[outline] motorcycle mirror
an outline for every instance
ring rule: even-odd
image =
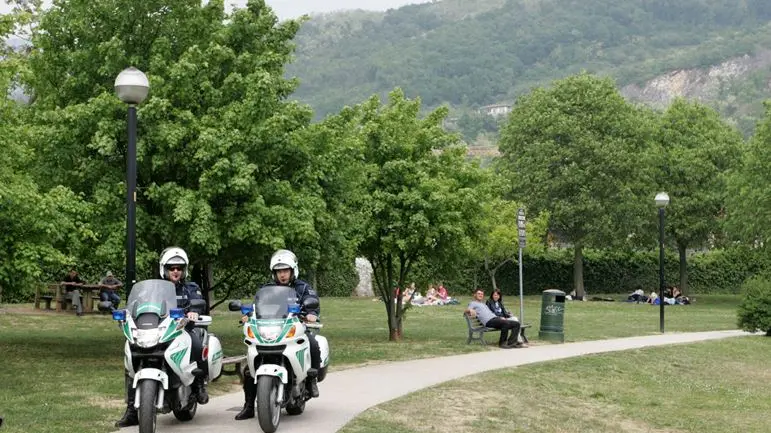
[[[229,302],[228,307],[229,311],[240,311],[242,306],[242,304],[240,300],[234,300]]]
[[[316,298],[306,298],[302,303],[304,312],[305,311],[311,310],[315,310],[319,308],[319,300]]]

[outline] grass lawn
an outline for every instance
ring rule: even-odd
[[[79,318],[73,314],[34,311],[30,305],[4,305],[0,313],[0,414],[6,418],[5,432],[104,432],[113,430],[112,424],[123,411],[122,359],[123,337],[109,316],[94,314]],[[462,299],[461,305],[414,308],[408,312],[404,340],[399,343],[389,343],[384,307],[381,302],[368,299],[326,298],[322,300],[323,333],[331,342],[332,370],[372,363],[447,355],[494,349],[465,344],[466,326],[461,314],[468,299]],[[574,302],[566,304],[565,327],[566,342],[651,334],[659,332],[658,307],[617,302]],[[736,329],[736,307],[740,299],[735,296],[700,296],[692,306],[666,306],[666,332],[679,332],[730,329]],[[212,331],[220,336],[227,355],[244,353],[237,313],[216,312]],[[525,304],[525,322],[534,324],[529,334],[531,341],[537,344],[541,297],[527,297]],[[211,385],[213,395],[240,390],[229,376]],[[509,308],[516,313],[520,309],[514,297],[506,300]],[[496,339],[496,335],[488,335],[489,342]]]
[[[771,348],[771,337],[749,336],[716,341],[603,354],[531,365],[485,373],[442,384],[389,402],[366,411],[342,429],[342,433],[407,433],[452,431],[456,433],[503,432],[595,432],[600,433],[677,432],[710,433],[740,432],[765,433],[771,424],[771,370],[768,359]]]

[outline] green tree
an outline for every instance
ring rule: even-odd
[[[426,257],[451,257],[469,248],[478,223],[476,215],[481,204],[485,201],[482,186],[485,180],[484,173],[476,166],[465,162],[465,147],[458,146],[458,138],[442,130],[442,120],[447,114],[446,109],[437,109],[424,118],[419,118],[420,100],[407,100],[401,90],[390,92],[388,104],[381,105],[379,98],[374,96],[361,106],[361,132],[364,145],[364,160],[367,165],[366,191],[363,200],[363,230],[359,252],[371,262],[377,291],[384,302],[388,318],[389,340],[400,340],[403,334],[403,318],[409,303],[403,304],[401,296],[395,296],[394,287],[404,288],[413,266]]]
[[[649,196],[653,188],[645,174],[649,164],[646,158],[650,135],[648,114],[626,102],[618,92],[612,80],[581,74],[555,82],[550,89],[537,89],[519,100],[502,132],[499,147],[502,154],[498,167],[512,179],[513,196],[524,201],[532,212],[548,211],[551,230],[574,247],[574,288],[578,296],[584,296],[582,249],[587,246],[601,248],[626,243],[630,235],[641,232],[641,218],[649,204]]]
[[[158,251],[172,243],[186,248],[195,264],[196,278],[208,289],[214,265],[221,266],[231,275],[265,262],[275,248],[286,247],[296,250],[307,270],[319,263],[320,228],[324,226],[325,204],[319,188],[314,147],[297,134],[309,125],[312,114],[308,107],[286,100],[298,83],[284,77],[284,65],[292,58],[292,40],[301,23],[293,20],[280,22],[263,0],[250,0],[245,7],[226,15],[222,0],[203,3],[192,0],[113,0],[107,1],[61,0],[41,14],[33,34],[26,85],[34,98],[35,127],[34,144],[39,156],[39,173],[49,185],[67,185],[95,206],[97,234],[92,246],[95,260],[122,264],[124,230],[126,107],[113,95],[113,80],[122,69],[132,64],[147,73],[151,84],[150,97],[139,107],[137,243],[139,276],[156,276]]]
[[[743,150],[740,165],[729,175],[727,201],[728,227],[732,236],[739,238],[748,243],[758,245],[766,245],[771,239],[771,197],[768,193],[768,186],[771,182],[771,174],[768,169],[771,164],[771,102],[765,101],[765,116],[758,124],[755,133],[746,144]]]
[[[479,244],[484,262],[484,268],[491,280],[493,289],[499,289],[496,277],[497,272],[508,263],[518,263],[519,235],[517,221],[518,212],[520,208],[524,208],[522,204],[499,197],[483,204],[480,214],[482,222],[482,231]],[[543,213],[531,219],[526,219],[526,236],[527,248],[531,250],[543,250],[545,246],[545,239],[548,227],[548,213]]]
[[[5,300],[23,300],[34,286],[41,283],[47,273],[57,271],[72,260],[71,251],[76,251],[83,242],[93,238],[93,234],[87,223],[89,208],[77,195],[65,187],[58,186],[48,190],[41,190],[30,173],[34,159],[34,153],[29,144],[31,130],[25,126],[26,112],[23,106],[9,98],[20,64],[15,53],[6,50],[0,61],[0,85],[6,96],[0,100],[0,190],[0,266],[0,304]],[[13,28],[13,21],[6,21],[0,31],[1,36]]]
[[[737,164],[743,139],[738,131],[723,121],[715,110],[698,103],[676,99],[663,114],[660,126],[656,132],[661,150],[663,175],[658,176],[660,189],[669,193],[672,201],[666,210],[666,228],[677,247],[679,254],[679,279],[682,292],[687,293],[687,249],[706,245],[710,236],[719,236],[726,197],[726,179],[728,171]]]

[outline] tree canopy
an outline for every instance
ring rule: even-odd
[[[485,200],[484,189],[485,176],[477,166],[466,163],[464,148],[458,145],[458,137],[443,131],[441,124],[447,110],[439,109],[424,118],[419,117],[420,100],[408,100],[400,89],[390,93],[388,103],[382,106],[378,97],[373,97],[361,106],[361,128],[367,177],[362,206],[363,228],[359,252],[371,262],[377,289],[387,311],[391,340],[401,340],[403,312],[410,304],[403,305],[401,296],[395,296],[394,287],[404,288],[412,267],[428,256],[451,257],[458,251],[469,248],[477,224],[476,211]]]
[[[583,296],[581,248],[585,246],[605,247],[626,244],[630,234],[639,233],[648,203],[648,196],[654,188],[650,174],[650,164],[646,164],[652,123],[644,120],[653,117],[626,102],[618,92],[612,80],[582,74],[558,81],[549,89],[537,89],[519,100],[502,132],[499,147],[502,154],[499,167],[511,179],[513,196],[524,201],[534,212],[549,211],[549,229],[576,249],[574,284],[578,295]]]

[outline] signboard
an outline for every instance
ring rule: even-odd
[[[517,215],[517,221],[519,244],[519,248],[525,248],[526,244],[526,229],[525,231],[526,223],[525,214],[524,209],[520,208]]]

